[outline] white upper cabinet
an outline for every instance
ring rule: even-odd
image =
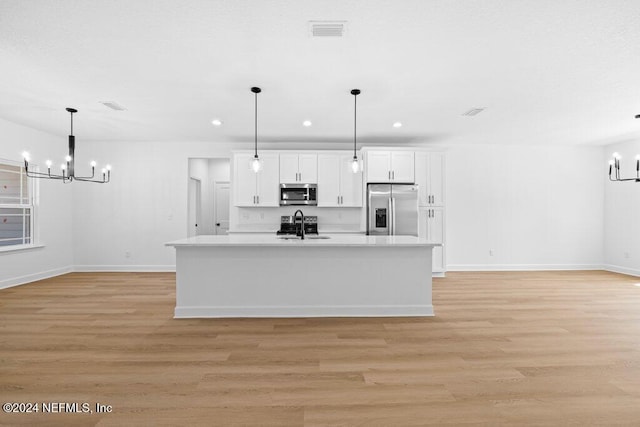
[[[280,153],[280,183],[317,183],[318,179],[317,164],[317,154]]]
[[[318,154],[317,160],[318,168],[318,207],[362,207],[362,172],[353,173],[351,163],[353,156],[351,152],[337,153]]]
[[[274,207],[279,206],[279,154],[261,153],[260,158],[262,162],[262,168],[257,174],[250,168],[250,163],[253,158],[253,154],[237,153],[234,156],[233,187],[234,199],[234,206],[245,207]]]
[[[415,152],[415,183],[419,185],[419,206],[444,206],[444,154],[439,152]]]
[[[366,174],[367,182],[392,183],[413,183],[415,179],[414,158],[414,152],[410,151],[368,151],[366,159]]]
[[[363,203],[362,198],[363,188],[362,183],[363,175],[361,170],[355,173],[353,171],[352,167],[353,153],[340,155],[340,206],[345,207],[362,207]]]

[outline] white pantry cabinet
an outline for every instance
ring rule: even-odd
[[[280,153],[280,183],[305,183],[305,184],[318,182],[317,161],[318,156],[314,153],[310,154],[311,153]]]
[[[362,207],[362,172],[353,173],[351,163],[354,155],[350,152],[336,153],[318,154],[318,207]]]
[[[427,208],[419,207],[419,226],[418,231],[419,237],[426,238],[431,243],[437,243],[443,245],[433,248],[432,272],[437,273],[443,273],[446,271],[445,252],[445,231],[444,208],[440,207]]]
[[[240,207],[279,207],[279,155],[276,153],[261,152],[259,155],[262,162],[262,168],[257,174],[250,168],[250,163],[254,156],[254,153],[234,153],[233,185],[234,199],[234,205]]]
[[[415,153],[415,182],[419,187],[419,206],[444,206],[444,153],[438,152],[421,152],[419,151]]]
[[[415,178],[414,151],[373,151],[366,151],[366,178],[368,183],[414,183]]]

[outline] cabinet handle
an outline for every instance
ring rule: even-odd
[[[340,204],[340,196],[337,196],[337,204]]]
[[[257,200],[257,204],[260,204],[259,197],[259,195],[256,196]]]
[[[395,180],[395,171],[392,171],[392,179]]]
[[[343,196],[340,196],[340,204],[343,204]]]

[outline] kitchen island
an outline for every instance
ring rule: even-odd
[[[337,234],[325,235],[318,239],[280,239],[272,234],[237,234],[222,236],[198,236],[167,243],[176,249],[176,304],[174,316],[178,318],[235,317],[304,317],[385,316],[433,316],[432,295],[432,250],[435,245],[413,236],[376,236]]]

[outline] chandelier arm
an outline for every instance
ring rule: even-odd
[[[92,170],[92,175],[90,176],[83,176],[85,177],[79,176],[74,176],[74,179],[79,180],[84,180],[93,179],[95,176],[95,169]]]
[[[40,173],[36,174],[32,172],[27,173],[27,177],[35,179],[52,179],[59,180],[66,179],[59,175],[51,175]]]
[[[78,181],[87,182],[97,183],[104,184],[102,183],[106,183],[109,181],[103,180],[93,179],[76,177],[74,179]]]

